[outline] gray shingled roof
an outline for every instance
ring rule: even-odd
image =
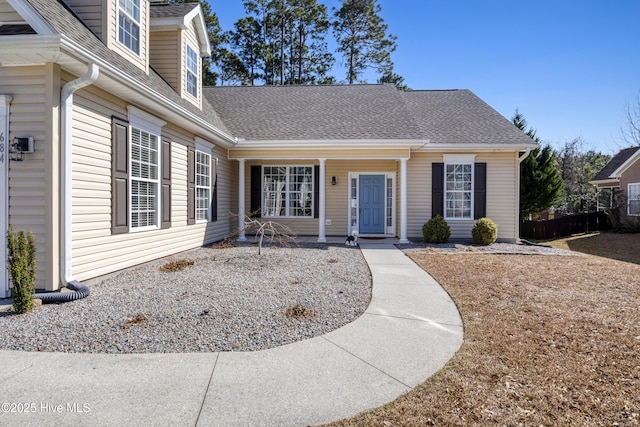
[[[640,146],[624,149],[617,153],[605,166],[591,181],[598,181],[609,180],[610,175],[621,166],[639,150],[640,150]]]
[[[172,4],[157,2],[151,2],[150,15],[151,18],[167,18],[184,17],[200,4],[198,2],[192,3],[178,3]]]
[[[235,136],[249,140],[317,140],[350,139],[429,140],[433,143],[529,144],[533,142],[510,122],[468,90],[426,91],[399,91],[392,85],[323,85],[317,86],[267,86],[213,87],[205,88],[204,93],[225,123]]]
[[[469,90],[437,90],[423,91],[403,91],[403,97],[408,110],[419,127],[424,138],[429,139],[433,143],[468,143],[491,144],[532,144],[532,140],[513,124]]]
[[[203,98],[203,110],[199,109],[194,105],[180,97],[170,85],[158,74],[151,68],[148,75],[118,54],[107,48],[91,30],[84,25],[64,4],[61,0],[27,0],[33,7],[53,28],[57,32],[67,37],[116,67],[142,84],[165,96],[178,105],[212,124],[222,131],[229,134],[228,130],[207,101]]]
[[[419,129],[404,108],[399,92],[394,87],[382,85],[354,85],[350,86],[324,85],[322,86],[234,86],[205,88],[204,93],[225,123],[235,136],[249,140],[280,140],[383,139],[420,139]]]

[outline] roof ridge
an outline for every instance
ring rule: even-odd
[[[216,86],[202,86],[205,88],[273,88],[307,88],[330,87],[368,87],[366,86],[375,87],[394,86],[393,84],[383,83],[342,84],[337,83],[330,84],[304,84],[282,85],[238,85]]]

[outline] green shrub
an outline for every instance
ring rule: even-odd
[[[36,266],[36,254],[35,239],[31,231],[27,235],[22,231],[15,232],[11,226],[7,231],[7,238],[8,258],[7,267],[9,271],[13,285],[12,293],[13,295],[13,305],[15,312],[21,314],[30,311],[34,305],[33,296],[35,292]]]
[[[451,233],[450,228],[447,223],[441,215],[437,215],[422,226],[423,239],[425,243],[446,243],[450,237]]]
[[[484,245],[488,245],[493,243],[497,240],[498,228],[496,224],[491,220],[487,218],[480,218],[477,222],[472,229],[472,238],[474,243]]]

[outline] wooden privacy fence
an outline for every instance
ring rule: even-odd
[[[520,234],[522,238],[527,238],[539,240],[544,240],[569,236],[575,234],[586,233],[605,230],[609,228],[607,219],[607,215],[603,212],[594,212],[585,214],[570,215],[550,220],[521,221]]]

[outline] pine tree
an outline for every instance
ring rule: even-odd
[[[347,81],[351,84],[361,80],[362,75],[366,69],[372,67],[383,75],[393,68],[390,54],[396,49],[396,36],[387,33],[388,26],[380,16],[381,6],[374,0],[341,0],[342,4],[340,8],[334,12],[333,32],[338,44],[337,51],[342,54],[347,70]]]
[[[385,84],[391,83],[395,85],[398,90],[406,91],[411,90],[404,82],[404,78],[394,72],[393,67],[392,67],[384,73],[378,80],[378,83]]]
[[[232,49],[241,60],[248,71],[252,83],[260,78],[266,85],[281,84],[313,84],[334,80],[328,74],[335,60],[332,54],[328,52],[326,38],[329,27],[327,8],[316,0],[245,0],[244,4],[247,15],[236,22],[234,31],[228,33]]]
[[[550,146],[546,145],[532,150],[528,157],[523,160],[520,166],[520,214],[522,218],[526,218],[530,215],[544,212],[560,200],[563,195],[563,181],[559,173],[553,151]],[[524,117],[517,110],[511,122],[539,144],[540,140],[536,135],[536,131],[530,127],[527,131],[527,123]]]
[[[261,25],[254,17],[249,16],[240,19],[234,24],[235,30],[227,33],[232,49],[236,52],[235,56],[238,58],[242,68],[244,69],[245,79],[243,83],[247,84],[254,85],[256,80],[263,76],[262,72],[264,65],[264,43],[260,36],[261,30]]]
[[[292,36],[290,40],[290,64],[287,83],[292,84],[305,84],[322,82],[329,78],[328,74],[335,60],[332,54],[328,52],[326,38],[329,28],[328,12],[326,6],[317,2],[317,0],[289,0],[288,3],[292,9]]]

